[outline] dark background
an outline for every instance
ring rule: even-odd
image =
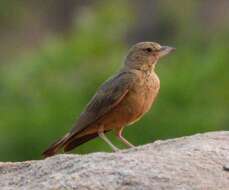
[[[130,127],[126,128],[124,135],[134,144],[139,145],[152,142],[158,139],[165,139],[214,130],[229,130],[229,92],[228,88],[229,78],[229,0],[211,0],[194,1],[190,0],[161,0],[141,0],[92,1],[78,0],[20,0],[0,0],[0,161],[16,161],[42,158],[40,154],[50,143],[62,136],[70,129],[80,113],[100,84],[119,69],[130,46],[137,42],[144,41],[156,41],[164,45],[177,47],[177,51],[159,62],[156,69],[161,81],[161,91],[153,108],[142,120]],[[100,139],[96,139],[77,148],[74,152],[79,153],[86,153],[98,151],[110,151],[109,147]],[[125,148],[115,138],[113,134],[108,134],[112,141],[120,147]]]

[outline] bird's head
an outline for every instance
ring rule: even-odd
[[[158,60],[168,54],[174,50],[176,49],[168,46],[162,46],[159,44],[155,42],[141,42],[134,45],[131,48],[126,58],[125,65],[129,67],[130,68],[142,70],[149,70],[155,67],[156,64]]]

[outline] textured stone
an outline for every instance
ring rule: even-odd
[[[60,190],[64,189],[69,190],[73,189],[76,190],[146,190],[229,190],[229,171],[227,171],[229,163],[229,132],[210,132],[212,133],[199,134],[192,136],[163,141],[157,141],[154,143],[132,149],[124,150],[117,153],[96,153],[85,155],[76,155],[64,154],[37,161],[30,161],[13,163],[9,162],[4,163],[0,163],[0,190],[20,189],[37,190]]]

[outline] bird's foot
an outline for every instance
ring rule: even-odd
[[[120,149],[113,145],[112,147],[111,147],[113,152],[119,152],[120,150]]]

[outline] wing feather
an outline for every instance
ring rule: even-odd
[[[94,96],[86,107],[84,113],[83,111],[75,125],[70,132],[65,135],[65,136],[54,143],[47,149],[42,153],[45,157],[53,155],[61,148],[66,145],[65,150],[69,150],[73,148],[73,146],[84,142],[90,139],[95,136],[88,136],[84,138],[81,138],[80,142],[74,142],[76,135],[96,121],[117,106],[125,97],[128,94],[129,90],[134,83],[135,76],[133,77],[134,74],[130,72],[122,72],[113,78],[107,81],[102,85]],[[69,142],[69,147],[68,145]]]
[[[94,96],[86,107],[85,111],[81,114],[75,126],[71,131],[70,134],[75,134],[86,128],[86,127],[100,118],[117,106],[128,93],[129,89],[133,83],[133,73],[127,72],[123,72],[121,73],[115,77],[105,82],[100,88]]]

